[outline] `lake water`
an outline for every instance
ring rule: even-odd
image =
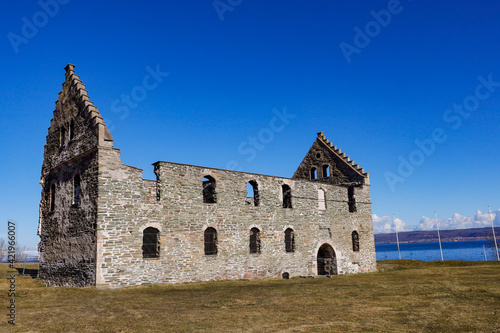
[[[487,248],[489,241],[483,240],[475,241],[442,242],[444,260],[485,261],[483,249],[484,244],[486,248],[487,261],[497,260],[495,252]],[[400,243],[401,259],[411,259],[425,261],[441,260],[438,242],[427,242],[423,243]],[[397,244],[376,244],[376,260],[387,260],[398,259]],[[34,262],[38,261],[37,251],[31,251],[27,262]]]
[[[489,241],[485,240],[476,240],[472,241],[442,242],[443,256],[445,260],[483,261],[485,260],[483,245],[486,247],[486,256],[487,260],[498,260],[494,251],[487,248]],[[401,259],[409,259],[427,261],[441,260],[440,250],[438,242],[427,242],[423,243],[400,243]],[[376,256],[377,260],[384,260],[399,259],[398,255],[397,244],[375,244],[376,252]]]

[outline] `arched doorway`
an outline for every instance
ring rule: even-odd
[[[336,257],[334,249],[330,245],[325,243],[319,248],[317,256],[318,275],[337,275],[337,266]]]

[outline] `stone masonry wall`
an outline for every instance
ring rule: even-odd
[[[158,201],[152,185],[156,182],[142,180],[142,170],[121,164],[118,149],[99,149],[99,189],[97,286],[111,288],[149,283],[181,282],[247,278],[279,277],[286,271],[291,276],[317,274],[316,256],[319,248],[323,243],[331,244],[336,254],[339,274],[375,271],[375,256],[368,185],[356,189],[357,212],[351,214],[348,209],[346,188],[329,184],[163,162],[155,163],[160,196]],[[157,228],[160,232],[160,258],[142,259],[142,231],[148,227]],[[203,203],[202,192],[202,178],[208,174],[216,180],[217,203]],[[208,227],[216,228],[218,235],[218,255],[204,255],[204,230]],[[246,183],[251,180],[257,181],[259,188],[260,204],[257,208],[247,203]],[[252,227],[257,227],[261,232],[261,254],[249,254],[249,232]],[[285,253],[284,231],[290,227],[295,231],[295,253]],[[285,209],[282,205],[282,184],[288,184],[292,189],[292,209]],[[360,235],[360,252],[353,252],[351,235],[355,229]],[[326,210],[318,210],[318,188],[326,192]]]
[[[46,140],[40,183],[42,187],[38,233],[40,237],[39,248],[40,277],[48,286],[95,286],[96,236],[98,181],[98,151],[99,141],[104,142],[104,136],[99,140],[100,132],[105,134],[110,146],[112,138],[101,119],[100,114],[89,99],[85,87],[73,71],[73,65],[67,65],[66,70],[66,78],[58,97]],[[77,174],[80,179],[80,189],[79,202],[74,202],[74,179]],[[56,188],[52,210],[52,188]]]
[[[96,244],[95,225],[97,214],[96,198],[97,194],[97,165],[96,152],[85,157],[78,159],[62,168],[51,173],[47,178],[44,186],[41,210],[43,221],[40,226],[41,230],[39,247],[40,259],[40,276],[48,286],[90,286],[95,285],[95,264]],[[78,173],[81,178],[81,186],[80,205],[73,204],[73,178]],[[55,211],[50,211],[50,188],[53,183],[56,187]]]
[[[45,149],[41,180],[42,188],[42,199],[40,204],[39,247],[40,259],[40,276],[47,285],[59,285],[84,286],[95,285],[95,257],[96,249],[95,226],[97,214],[97,176],[98,172],[97,153],[95,137],[89,134],[87,120],[73,111],[74,104],[69,101],[64,104],[60,103],[56,104],[56,108],[47,139]],[[81,185],[80,203],[75,205],[74,200],[73,184],[75,175],[80,175]],[[55,185],[55,209],[51,211],[51,186]],[[65,128],[65,144],[61,145],[61,128]],[[72,134],[73,140],[70,140],[70,121],[73,121]],[[63,88],[63,95],[67,94],[67,90]]]
[[[284,272],[292,276],[318,274],[318,250],[325,244],[329,244],[335,253],[338,274],[375,271],[376,267],[368,174],[326,140],[321,131],[292,179],[165,162],[154,163],[156,181],[142,179],[142,170],[122,163],[119,150],[113,147],[113,139],[98,110],[89,99],[84,86],[70,64],[66,68],[66,79],[58,99],[47,137],[41,175],[42,195],[40,206],[39,234],[40,276],[48,286],[96,286],[102,288],[115,288],[141,284],[251,278],[281,277]],[[159,258],[143,258],[143,231],[149,227],[159,229]],[[210,227],[217,231],[217,255],[204,255],[204,231]],[[202,179],[207,176],[215,179],[217,203],[204,203]],[[250,231],[253,227],[260,230],[261,253],[250,253]],[[256,206],[247,196],[246,184],[251,181],[257,183],[260,205]],[[285,252],[285,231],[288,227],[294,230],[295,252]],[[291,187],[293,208],[283,208],[282,184]],[[74,178],[80,176],[80,200],[74,201]],[[349,212],[349,187],[354,193],[356,212]],[[352,231],[359,233],[359,251],[353,251]],[[326,164],[330,165],[331,177],[323,177],[322,168]],[[318,169],[318,179],[310,180],[311,167]],[[319,191],[325,194],[325,205],[319,199]],[[56,194],[52,200],[52,187]]]

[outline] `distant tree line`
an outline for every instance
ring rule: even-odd
[[[26,262],[28,260],[29,252],[28,248],[25,246],[20,246],[16,244],[15,258],[15,262],[22,263],[22,262]],[[0,239],[0,262],[6,262],[8,258],[8,243],[5,239],[1,238]]]
[[[476,240],[488,240],[493,238],[491,227],[487,227],[483,228],[458,229],[452,230],[440,230],[441,241],[453,241]],[[400,243],[427,242],[437,242],[438,240],[437,230],[433,230],[431,231],[419,231],[399,232],[398,235]],[[376,244],[387,244],[396,243],[396,237],[395,233],[386,233],[382,234],[374,234]],[[500,237],[500,227],[495,227],[495,234]]]

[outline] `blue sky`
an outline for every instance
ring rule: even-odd
[[[1,182],[0,203],[1,237],[5,236],[8,218],[17,221],[19,241],[32,247],[39,241],[36,232],[41,187],[39,183],[45,138],[67,63],[72,63],[111,130],[115,147],[122,149],[122,162],[144,169],[144,178],[154,179],[151,163],[160,160],[222,168],[234,167],[251,172],[291,177],[320,130],[370,174],[375,230],[386,231],[395,213],[402,229],[433,229],[432,220],[437,210],[441,223],[449,228],[480,226],[488,222],[483,215],[489,204],[496,214],[500,208],[499,186],[500,92],[500,3],[493,1],[271,1],[224,0],[218,1],[95,1],[43,0],[3,2],[0,48],[0,116]],[[290,115],[282,129],[269,135],[269,123],[277,113]],[[151,70],[162,73],[154,88],[145,91],[143,79]],[[249,137],[257,137],[259,150],[251,155]],[[128,94],[132,103],[127,106],[121,99]],[[495,224],[500,225],[500,213]]]

